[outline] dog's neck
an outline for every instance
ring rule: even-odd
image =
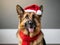
[[[19,33],[21,37],[21,35],[25,36],[28,36],[31,38],[41,35],[43,33],[41,31],[34,35],[34,33],[30,33],[29,35],[27,33],[27,35],[22,32],[21,30]]]
[[[31,33],[25,30],[23,31],[22,29],[22,31],[25,35],[29,35],[27,36],[33,37],[41,31],[36,32],[38,31]]]
[[[28,33],[29,36],[32,37],[36,34],[33,33]]]
[[[27,35],[31,37],[32,37],[36,34],[33,33],[31,33],[26,31],[25,31],[23,32],[26,36]]]

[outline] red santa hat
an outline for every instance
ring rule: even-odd
[[[33,5],[28,6],[24,8],[25,12],[34,12],[39,15],[43,14],[42,13],[41,8],[37,5],[33,4]]]

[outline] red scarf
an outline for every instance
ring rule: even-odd
[[[41,31],[35,36],[31,38],[30,36],[26,35],[25,35],[21,30],[19,34],[22,39],[22,45],[30,45],[30,41],[31,42],[37,39],[38,37],[41,33]]]

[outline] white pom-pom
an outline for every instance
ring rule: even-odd
[[[41,15],[42,14],[41,10],[38,10],[36,13],[36,14]]]

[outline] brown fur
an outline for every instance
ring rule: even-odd
[[[22,44],[22,40],[19,35],[19,31],[21,31],[25,34],[30,36],[31,37],[32,37],[38,34],[41,30],[41,15],[38,15],[33,12],[24,12],[24,11],[21,6],[17,5],[16,8],[18,14],[19,22],[18,27],[17,36],[19,40],[19,44],[17,45],[21,45]],[[36,28],[34,32],[32,33],[28,33],[28,32],[25,28],[24,26],[26,21],[27,21],[29,20],[25,18],[26,16],[27,15],[28,15],[30,20],[32,19],[32,15],[35,15],[35,19],[34,19],[36,22],[37,27]],[[38,39],[32,42],[30,42],[30,45],[43,45],[43,33],[40,34],[42,35],[39,35]],[[42,9],[41,7],[41,11],[44,11]]]

